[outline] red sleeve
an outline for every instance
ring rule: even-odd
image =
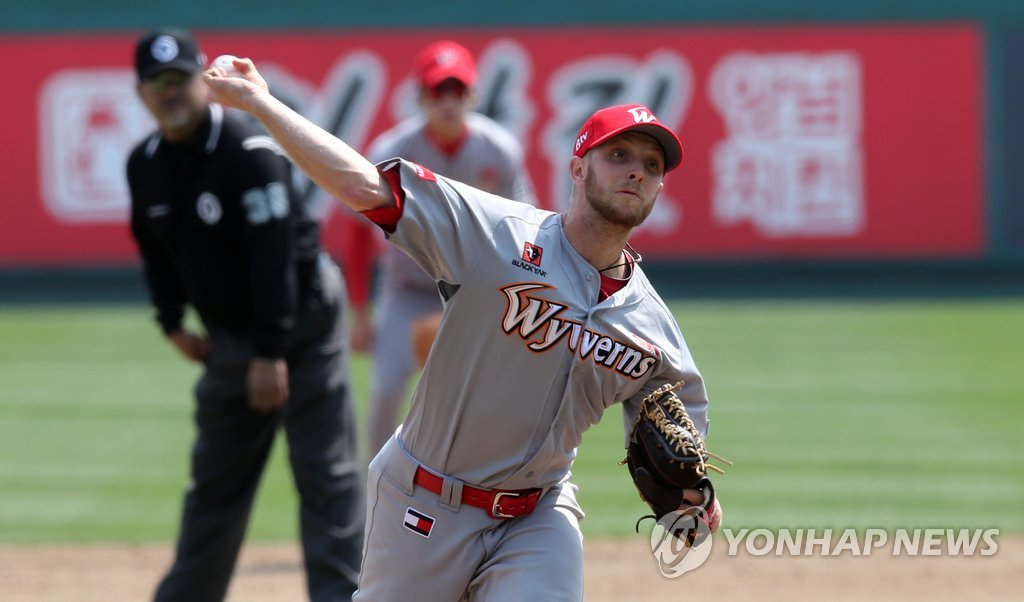
[[[394,195],[395,205],[387,205],[359,212],[387,232],[393,233],[402,214],[404,199],[404,190],[402,189],[399,168],[379,172],[388,180]]]

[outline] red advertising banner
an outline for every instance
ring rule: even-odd
[[[510,128],[523,142],[537,193],[545,207],[562,210],[569,195],[568,161],[579,124],[597,107],[641,101],[680,133],[685,149],[684,165],[670,175],[652,218],[635,234],[634,245],[647,257],[665,259],[978,257],[985,249],[983,172],[983,37],[974,25],[867,25],[736,28],[698,27],[298,32],[195,32],[209,57],[225,53],[253,57],[278,96],[358,149],[365,149],[374,136],[416,110],[410,64],[417,50],[441,37],[458,40],[479,57],[481,110]],[[136,255],[125,224],[128,203],[123,164],[130,149],[153,125],[135,95],[131,60],[135,34],[105,35],[13,36],[0,37],[0,54],[11,58],[6,75],[9,93],[0,100],[8,122],[0,171],[9,193],[4,219],[0,221],[0,266],[134,263]],[[306,190],[325,221],[325,235],[334,249],[348,215],[310,186]]]

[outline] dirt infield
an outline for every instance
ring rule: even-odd
[[[672,581],[661,576],[643,539],[587,541],[586,598],[587,602],[661,600],[900,600],[1020,600],[1019,579],[1024,572],[1024,537],[1000,537],[998,553],[989,557],[894,556],[883,547],[867,556],[777,558],[773,555],[753,556],[744,552],[729,557],[727,542],[715,543],[710,559],[703,566]],[[0,546],[0,600],[7,602],[56,602],[147,601],[155,582],[169,561],[171,550],[166,546],[147,545],[115,546]],[[254,543],[246,546],[228,599],[233,602],[300,601],[305,599],[296,545]]]

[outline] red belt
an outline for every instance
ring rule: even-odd
[[[464,484],[462,488],[462,496],[461,503],[484,509],[491,518],[500,519],[513,518],[531,513],[535,508],[543,489],[503,490],[487,490],[474,487]],[[421,467],[417,467],[414,479],[414,483],[433,493],[441,495],[444,479],[428,471]]]

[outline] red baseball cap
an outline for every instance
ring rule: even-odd
[[[455,79],[470,87],[475,84],[477,75],[474,57],[466,48],[452,41],[442,40],[429,45],[418,54],[414,62],[416,74],[423,88],[433,88],[445,80],[451,78]]]
[[[582,157],[592,148],[601,144],[615,136],[628,131],[639,131],[653,136],[662,147],[665,157],[665,173],[675,168],[681,163],[683,152],[681,142],[674,132],[660,122],[648,107],[638,104],[611,106],[597,111],[585,122],[579,131],[574,147],[574,156]]]

